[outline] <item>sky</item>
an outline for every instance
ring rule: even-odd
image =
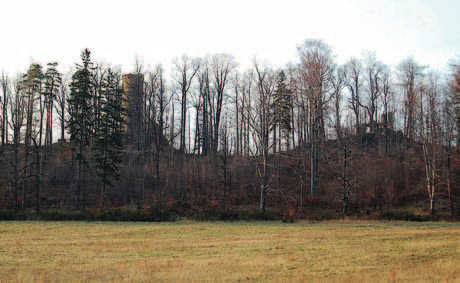
[[[203,56],[207,54],[230,53],[234,55],[242,68],[249,67],[254,56],[275,66],[298,60],[296,47],[307,39],[322,39],[332,47],[338,63],[343,63],[352,56],[360,56],[364,50],[375,51],[378,59],[388,64],[397,65],[402,59],[412,56],[420,63],[439,69],[446,68],[449,59],[460,57],[460,0],[427,1],[423,0],[340,0],[304,1],[290,0],[276,1],[242,0],[222,1],[194,0],[153,0],[149,1],[131,0],[118,1],[92,0],[65,1],[43,0],[3,0],[0,4],[0,39],[0,69],[8,73],[24,72],[33,61],[44,65],[52,61],[59,61],[61,72],[66,72],[80,60],[81,49],[90,48],[94,61],[108,63],[122,68],[123,72],[133,72],[136,57],[142,60],[146,70],[161,62],[168,69],[173,59],[185,53],[191,56]]]

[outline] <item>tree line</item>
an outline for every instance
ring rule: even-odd
[[[89,48],[82,51],[81,60],[67,80],[60,72],[55,61],[45,67],[33,62],[23,75],[11,79],[3,72],[1,79],[1,144],[2,171],[1,175],[3,206],[14,210],[32,208],[39,212],[41,206],[73,207],[77,209],[123,205],[166,207],[198,206],[226,210],[228,206],[256,204],[264,212],[268,201],[278,207],[292,207],[296,213],[303,213],[307,203],[327,203],[331,207],[340,203],[342,214],[347,214],[351,204],[355,207],[384,205],[388,209],[400,198],[407,198],[422,187],[429,202],[430,212],[435,214],[435,202],[447,195],[452,213],[456,210],[455,164],[459,162],[455,151],[458,140],[460,66],[453,61],[445,74],[421,65],[412,57],[405,58],[396,66],[389,66],[380,61],[375,53],[369,51],[338,65],[330,46],[322,40],[308,39],[297,47],[298,60],[279,69],[254,58],[251,67],[241,71],[234,56],[227,54],[216,54],[197,59],[184,55],[173,60],[169,72],[160,64],[147,71],[137,59],[134,72],[146,78],[140,84],[139,131],[130,140],[125,132],[135,124],[129,117],[129,99],[123,95],[121,71],[106,64],[94,64]],[[388,167],[395,162],[404,170],[397,176],[379,176],[380,166],[371,173],[365,167],[379,159]],[[53,128],[59,128],[60,143],[55,143]]]

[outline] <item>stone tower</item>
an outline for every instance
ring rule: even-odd
[[[123,100],[124,98],[123,104],[127,112],[127,116],[125,118],[126,123],[124,129],[125,136],[124,143],[140,150],[144,147],[143,118],[144,109],[143,105],[144,87],[144,75],[139,73],[134,74],[126,74],[122,76]]]

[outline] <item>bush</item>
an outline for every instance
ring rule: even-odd
[[[205,210],[201,211],[197,211],[187,216],[191,219],[197,221],[252,221],[271,221],[282,220],[283,218],[272,211],[268,211],[262,212],[258,210],[245,211],[243,210],[232,210],[220,211]]]
[[[2,209],[1,211],[0,209],[0,220],[20,220],[22,219],[17,219],[19,215],[14,213],[13,211],[9,210]]]
[[[76,211],[57,211],[53,210],[55,211],[44,211],[37,215],[35,213],[36,220],[59,221],[92,221],[96,220],[94,212],[90,210]],[[31,219],[35,215],[29,215],[27,219]]]
[[[450,220],[445,218],[444,218],[437,214],[433,215],[429,214],[425,215],[415,214],[411,211],[401,210],[394,210],[396,211],[384,212],[380,214],[380,219],[383,220],[392,220],[409,221],[420,222],[431,221]]]
[[[141,222],[152,222],[169,221],[173,220],[170,217],[169,212],[165,211],[165,212],[159,210],[152,207],[145,211],[139,210],[132,210],[112,209],[105,211],[97,216],[96,219],[100,221],[120,221]]]
[[[175,220],[170,214],[168,211],[162,211],[152,206],[148,210],[148,218],[144,220],[147,221],[152,222],[175,221]]]
[[[109,209],[98,214],[91,210],[75,211],[43,211],[40,213],[22,211],[15,213],[10,210],[0,210],[0,220],[33,220],[40,221],[38,220],[51,221],[119,221],[144,222],[175,221],[166,210],[165,212],[152,208],[150,208],[145,211],[140,210],[118,209]]]

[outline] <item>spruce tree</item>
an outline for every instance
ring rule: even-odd
[[[94,129],[94,135],[92,148],[93,150],[93,161],[95,165],[97,175],[102,185],[100,207],[103,210],[105,195],[107,187],[113,187],[113,181],[119,179],[119,165],[121,161],[122,141],[122,127],[124,123],[124,108],[122,105],[122,90],[120,87],[120,76],[109,69],[102,82],[98,113],[98,117],[94,118],[98,120],[98,127]]]
[[[76,204],[78,210],[80,207],[80,197],[82,185],[82,174],[87,162],[84,155],[85,147],[89,145],[92,132],[92,125],[93,121],[92,116],[92,91],[93,85],[92,81],[93,65],[91,58],[89,48],[82,51],[81,55],[82,65],[77,65],[77,69],[73,75],[70,87],[71,88],[70,97],[68,101],[70,116],[67,127],[70,135],[70,141],[74,143],[77,148],[76,160],[78,161],[78,178],[76,196],[77,197]]]
[[[286,77],[284,71],[280,71],[278,80],[277,84],[277,88],[274,94],[273,101],[270,106],[271,122],[271,129],[276,131],[276,127],[279,126],[280,134],[282,130],[286,136],[291,130],[291,104],[290,91],[287,86],[285,81]],[[281,140],[281,135],[279,137]]]

